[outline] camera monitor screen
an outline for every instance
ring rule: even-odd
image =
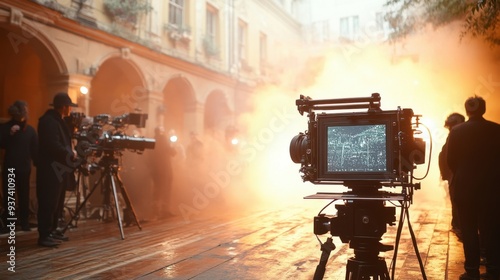
[[[386,127],[382,124],[375,124],[371,125],[353,125],[331,126],[327,126],[327,172],[383,172],[387,171],[386,134]]]
[[[378,114],[374,115],[362,114],[356,114],[352,115],[318,115],[318,156],[317,160],[318,172],[318,181],[380,181],[391,180],[394,175],[392,171],[393,155],[394,144],[390,135],[393,133],[391,123],[391,116],[388,114]]]

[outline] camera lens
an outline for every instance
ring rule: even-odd
[[[294,163],[301,163],[303,158],[306,154],[308,147],[309,142],[309,138],[306,134],[301,133],[300,134],[295,136],[291,141],[290,146],[290,154],[291,158]]]

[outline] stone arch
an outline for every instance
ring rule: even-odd
[[[220,90],[212,90],[207,96],[205,101],[204,112],[204,127],[205,133],[209,135],[213,138],[223,141],[226,136],[226,131],[233,123],[233,114],[230,108],[227,98],[224,93]]]
[[[146,87],[144,78],[140,70],[135,63],[120,56],[111,56],[100,64],[91,83],[90,99],[89,104],[89,112],[91,116],[99,114],[107,114],[113,117],[132,112],[136,112],[148,113],[148,105],[149,91]]]
[[[189,139],[189,135],[191,132],[198,133],[202,133],[202,128],[200,124],[200,108],[198,104],[192,84],[184,77],[179,75],[180,76],[175,76],[168,80],[163,90],[163,111],[162,113],[163,125],[167,131],[174,130],[182,142],[187,142]]]
[[[4,120],[8,118],[7,109],[14,100],[21,99],[27,101],[30,113],[29,123],[36,127],[38,118],[49,106],[55,93],[67,86],[67,74],[68,70],[66,64],[57,48],[50,39],[19,11],[13,10],[8,13],[0,13],[0,37],[8,39],[0,41],[0,75],[2,81],[0,85],[0,117]]]

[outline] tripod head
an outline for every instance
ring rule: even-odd
[[[116,152],[118,151],[105,151],[104,155],[100,158],[97,164],[102,168],[108,168],[119,169],[120,166],[119,159],[116,155]],[[121,156],[121,153],[118,152],[120,156]]]

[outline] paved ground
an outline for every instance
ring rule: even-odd
[[[159,221],[141,222],[142,231],[135,225],[124,228],[125,240],[121,239],[117,223],[92,220],[80,220],[77,228],[67,232],[71,240],[54,249],[36,246],[37,232],[15,232],[15,273],[8,270],[11,265],[4,260],[12,251],[7,243],[9,234],[0,236],[0,243],[3,260],[0,264],[0,279],[239,279],[312,279],[321,254],[319,242],[313,233],[313,218],[327,202],[317,200],[305,200],[298,205],[230,213],[218,216],[203,217],[187,222],[178,216]],[[438,205],[421,203],[410,207],[410,221],[414,232],[427,279],[457,279],[462,272],[463,258],[461,244],[449,230],[450,212],[448,204],[444,202]],[[394,273],[396,279],[423,279],[408,227],[406,222],[401,234]],[[337,248],[332,251],[326,267],[325,279],[345,279],[347,259],[353,256],[353,252],[335,236],[333,240]],[[381,241],[385,244],[395,245],[397,226],[389,226]],[[381,254],[390,269],[395,249]],[[326,241],[327,235],[319,237],[322,242]],[[399,221],[399,209],[396,214]]]

